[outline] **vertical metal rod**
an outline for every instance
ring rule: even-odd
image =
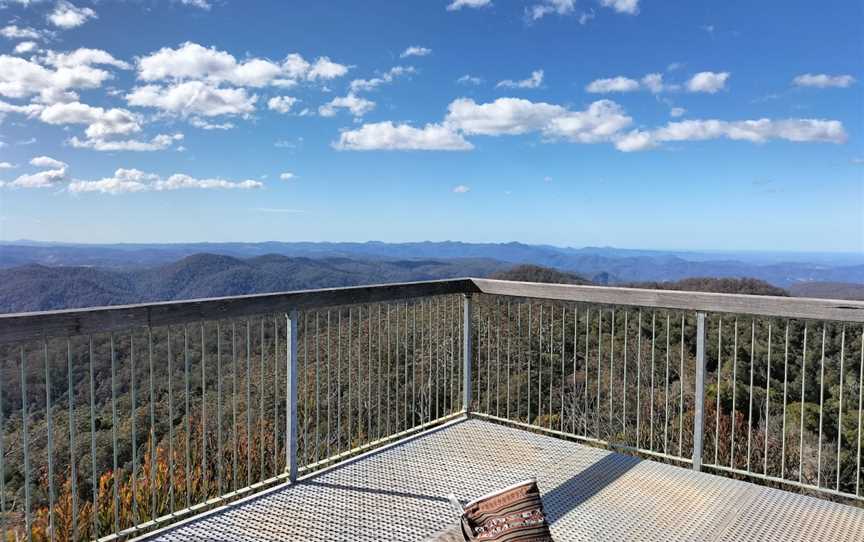
[[[782,418],[781,445],[781,479],[785,479],[786,425],[787,386],[788,384],[788,364],[789,342],[789,323],[787,319],[785,329],[784,352],[783,403],[782,411],[784,414]]]
[[[235,492],[238,488],[237,482],[238,460],[237,456],[238,452],[238,435],[237,410],[237,374],[236,335],[236,322],[232,320],[232,488]]]
[[[670,315],[667,311],[666,326],[666,361],[665,384],[664,398],[665,404],[664,409],[664,454],[668,452],[668,439],[669,417],[669,391],[670,369],[670,338],[671,332],[670,328],[671,322]]]
[[[348,326],[347,349],[348,380],[347,393],[347,406],[348,410],[347,425],[347,443],[348,449],[352,448],[353,435],[351,411],[352,407],[352,381],[354,380],[353,373],[352,341],[353,329],[353,312],[352,307],[348,306]]]
[[[120,531],[119,520],[119,483],[118,460],[117,427],[116,388],[116,355],[114,334],[112,333],[110,337],[111,377],[111,397],[112,419],[112,445],[113,467],[113,488],[114,510],[114,524],[115,534]]]
[[[52,542],[55,537],[55,490],[54,467],[53,440],[53,416],[51,400],[51,382],[47,340],[43,339],[43,357],[45,374],[46,418],[48,464],[49,502],[48,516],[49,520],[49,537]]]
[[[497,359],[496,382],[496,416],[500,417],[500,400],[501,396],[500,392],[501,378],[501,351],[500,347],[501,323],[501,315],[500,298],[496,300],[496,355]]]
[[[277,314],[273,319],[274,327],[274,352],[273,356],[274,374],[273,387],[274,393],[273,416],[274,421],[273,434],[274,443],[273,448],[274,457],[273,458],[273,476],[277,475],[279,471],[278,463],[279,461],[279,429],[280,425],[279,418],[279,361],[280,357],[279,346],[279,318]]]
[[[827,325],[823,323],[822,345],[821,350],[820,375],[820,394],[819,417],[818,447],[817,450],[817,487],[821,487],[822,444],[823,430],[824,404],[824,383],[825,361],[826,337],[826,331]]]
[[[206,382],[207,373],[206,364],[205,335],[203,320],[200,325],[201,337],[201,435],[201,476],[203,500],[206,501],[209,496],[208,475],[210,470],[207,458],[207,450],[206,399],[207,395]]]
[[[506,418],[510,420],[511,410],[511,378],[512,366],[511,349],[512,327],[511,313],[512,307],[512,302],[508,297],[507,304],[507,312],[506,321],[507,325],[506,350],[507,373],[506,382],[507,387],[506,398]]]
[[[327,326],[326,335],[326,355],[327,359],[326,366],[326,378],[327,382],[326,391],[327,413],[327,428],[326,432],[325,457],[331,457],[331,442],[332,438],[331,434],[332,420],[332,397],[331,386],[332,378],[331,374],[332,356],[332,352],[331,345],[332,341],[331,310],[328,309],[326,315],[326,322]]]
[[[408,380],[409,376],[409,353],[408,349],[409,343],[408,338],[409,306],[408,301],[405,302],[404,317],[403,339],[404,347],[404,359],[403,396],[403,414],[402,419],[405,429],[409,429],[411,425],[408,416],[408,393],[409,385]],[[349,405],[350,403],[350,380],[349,382]]]
[[[168,406],[169,410],[168,421],[169,431],[168,448],[169,470],[168,469],[169,487],[170,511],[174,514],[175,508],[175,494],[174,483],[175,473],[173,447],[174,438],[173,395],[173,356],[170,326],[167,331],[168,373]],[[112,336],[112,353],[113,351],[113,334]]]
[[[766,379],[766,394],[765,417],[765,431],[764,444],[763,467],[763,474],[768,475],[768,449],[770,421],[770,393],[772,350],[772,322],[769,321],[768,332],[767,374]]]
[[[472,387],[471,377],[472,373],[472,298],[470,294],[463,295],[463,398],[463,404],[462,409],[467,415],[470,411],[472,399],[471,395]]]
[[[579,316],[578,305],[574,305],[573,312],[574,316],[573,331],[573,357],[572,362],[573,368],[572,372],[573,378],[572,412],[571,413],[572,423],[571,425],[574,436],[577,432],[576,426],[577,420],[576,413],[577,409],[576,405],[578,397],[577,396],[577,385],[576,381],[577,367],[577,340],[579,328],[578,327]]]
[[[492,311],[490,306],[487,312],[486,321],[486,334],[485,334],[486,350],[486,413],[491,415],[491,380],[492,382],[491,373],[491,348],[492,344],[491,335],[492,330],[491,317],[488,313]]]
[[[131,436],[132,470],[131,486],[132,494],[132,517],[133,525],[137,528],[139,521],[137,492],[138,484],[137,432],[136,427],[137,410],[135,377],[136,373],[134,341],[134,332],[130,332],[130,341],[131,407]],[[70,465],[74,464],[74,458],[71,457],[72,445],[72,428],[71,419],[73,410],[71,407],[71,386],[69,391],[70,399]],[[73,515],[73,525],[76,520],[77,510]],[[77,498],[73,489],[72,499]],[[74,488],[75,482],[73,477],[73,486]],[[77,530],[73,527],[73,533]]]
[[[343,310],[339,307],[337,317],[337,366],[336,370],[337,378],[337,414],[336,418],[337,426],[336,434],[337,442],[336,451],[340,454],[342,449],[341,444],[342,435],[341,431],[342,405],[342,381],[341,377],[342,369],[342,351],[341,347],[342,341],[342,316]]]
[[[679,383],[679,428],[678,451],[678,456],[683,458],[683,430],[684,408],[684,345],[685,323],[685,317],[682,313],[681,324],[680,359],[679,374],[678,373]]]
[[[651,377],[650,396],[649,439],[649,450],[654,450],[654,408],[655,370],[656,330],[656,312],[652,310],[652,331],[651,354]]]
[[[601,371],[602,349],[602,331],[603,311],[601,307],[598,311],[598,327],[597,350],[597,391],[595,415],[595,424],[596,438],[600,439],[600,420],[601,416],[600,412],[601,406]]]
[[[309,460],[308,442],[309,444],[308,433],[309,418],[308,405],[309,398],[308,357],[309,317],[309,312],[304,310],[303,323],[303,362],[300,374],[303,380],[303,413],[304,417],[303,424],[303,459],[305,465]]]
[[[480,410],[482,406],[482,397],[481,393],[482,377],[482,363],[483,341],[482,332],[483,334],[483,324],[484,320],[483,315],[483,304],[478,306],[477,316],[476,318],[478,323],[477,332],[477,342],[476,385],[476,397],[477,409]],[[422,344],[422,334],[421,336],[421,346]]]
[[[586,308],[585,333],[585,340],[584,369],[584,403],[583,426],[583,435],[587,437],[588,435],[588,425],[589,421],[588,410],[589,399],[588,395],[589,383],[589,359],[590,339],[589,335],[590,317],[590,308]]]
[[[67,386],[69,421],[69,457],[71,488],[72,512],[72,528],[71,539],[74,541],[78,539],[78,513],[79,509],[78,496],[77,454],[75,436],[77,430],[76,425],[72,363],[71,341],[67,338]],[[3,464],[3,434],[5,427],[3,420],[2,412],[0,412],[0,515],[4,515],[5,509],[3,482],[5,475]],[[133,359],[133,371],[132,390],[133,412],[135,403],[134,370],[134,356]],[[0,540],[6,541],[5,534],[5,519],[3,520],[4,532],[0,533]],[[135,448],[134,441],[135,431],[133,422],[133,452]],[[0,390],[0,404],[2,404],[2,390]]]
[[[756,346],[755,339],[755,317],[751,322],[751,341],[750,346],[751,348],[750,370],[749,398],[748,401],[748,426],[747,449],[746,471],[751,472],[751,445],[752,437],[753,415],[753,393],[754,377],[755,355]]]
[[[245,486],[251,485],[252,473],[252,409],[251,382],[252,378],[251,367],[251,321],[247,317],[246,322],[246,379],[246,402],[245,400],[246,420],[245,428],[246,436],[246,475]]]
[[[801,482],[803,474],[803,444],[804,422],[804,406],[805,394],[806,372],[806,362],[808,327],[805,321],[802,358],[801,385],[800,423],[799,440],[799,464],[798,481]]]
[[[0,540],[7,542],[7,525],[6,512],[5,489],[5,453],[4,438],[6,427],[6,421],[1,407],[0,410]],[[67,347],[69,363],[69,381],[71,390],[71,349],[67,338]],[[70,456],[73,460],[70,463],[74,474],[74,449],[74,445],[70,444]],[[77,540],[77,532],[74,527],[77,527],[77,517],[73,521],[73,540]],[[3,385],[0,385],[0,405],[3,405]],[[70,407],[70,427],[72,427],[74,412]],[[77,506],[77,500],[73,493],[73,508]],[[75,433],[70,429],[70,438]],[[73,476],[73,488],[76,480]],[[70,405],[72,396],[70,392]]]
[[[714,452],[714,465],[718,465],[719,446],[720,414],[721,381],[722,369],[722,327],[723,321],[721,316],[718,320],[718,338],[717,361],[717,377],[716,396],[715,419]]]
[[[315,313],[315,338],[314,342],[315,352],[315,427],[314,425],[315,439],[314,456],[316,463],[320,458],[320,405],[321,401],[320,386],[320,376],[321,370],[320,355],[321,351],[320,342],[320,314],[317,310]]]
[[[856,476],[855,495],[860,497],[861,459],[861,451],[862,435],[862,414],[864,414],[864,329],[862,329],[861,338],[861,357],[859,369],[859,380],[858,422],[857,441],[856,464]]]
[[[391,388],[393,384],[392,377],[392,346],[391,342],[392,338],[391,317],[391,307],[388,303],[387,307],[386,322],[386,331],[387,339],[386,343],[387,347],[387,380],[386,384],[387,396],[387,407],[386,430],[386,434],[388,435],[392,434],[391,431],[392,405]]]
[[[95,384],[94,351],[92,336],[88,336],[89,358],[88,356],[89,368],[90,410],[91,448],[91,471],[92,505],[94,511],[98,508],[98,495],[97,474],[96,451],[95,412]],[[98,519],[96,514],[92,514],[93,520],[93,529],[94,537],[99,537]],[[155,432],[153,429],[154,419],[151,413],[151,433]],[[152,391],[153,381],[151,368],[151,406],[152,404]],[[152,358],[152,337],[151,340],[151,360]]]
[[[156,473],[157,455],[157,449],[155,423],[155,390],[153,349],[152,328],[148,327],[148,349],[149,383],[150,443],[150,494],[151,500],[150,515],[150,519],[153,520],[158,517],[157,508],[157,501],[155,477]],[[93,451],[93,465],[94,509],[96,508],[96,495],[95,490],[96,486],[95,449],[95,425],[91,425],[92,445]],[[91,400],[93,396],[92,353],[92,337],[91,340]],[[91,424],[95,424],[92,413],[93,407],[91,403]],[[94,514],[94,525],[97,525],[95,516]]]
[[[640,308],[638,312],[638,316],[637,351],[637,389],[636,412],[636,447],[639,448],[641,439],[641,430],[640,426],[642,406],[641,403],[641,382],[642,334],[642,309]]]
[[[377,359],[378,363],[376,376],[377,384],[377,392],[376,396],[377,410],[376,420],[377,438],[382,438],[381,410],[382,406],[381,394],[382,386],[382,324],[381,313],[382,307],[379,302],[377,313]],[[429,310],[430,314],[430,363],[431,361],[431,301]],[[431,406],[430,408],[430,417],[431,415]],[[430,379],[431,381],[431,372]]]
[[[705,376],[705,341],[706,337],[705,324],[705,320],[706,316],[704,312],[697,312],[697,343],[695,388],[694,422],[693,449],[693,469],[697,472],[701,470],[702,462],[704,423],[704,398]]]
[[[844,324],[841,331],[841,348],[840,359],[839,392],[838,423],[836,471],[835,491],[839,491],[840,481],[841,461],[840,459],[842,446],[843,410],[843,388],[844,374],[846,326]]]
[[[518,341],[517,346],[517,374],[521,374],[521,370],[524,350],[522,343],[523,332],[522,329],[522,322],[521,318],[523,302],[517,302],[517,337]],[[516,418],[521,421],[521,388],[521,377],[520,377],[516,387],[516,392],[517,396],[516,401]]]
[[[559,430],[564,433],[565,406],[565,384],[566,378],[565,371],[566,339],[565,335],[566,331],[566,305],[562,305],[561,334],[561,354],[560,358],[561,364],[560,395],[560,407]]]
[[[440,329],[440,298],[436,298],[435,303],[435,313],[433,321],[435,332],[435,406],[436,418],[440,416],[440,358],[441,352]],[[389,319],[388,321],[388,385],[389,383]],[[389,413],[389,392],[388,394],[388,415]],[[388,427],[388,435],[389,433],[389,425]],[[389,424],[389,416],[388,421]]]
[[[528,304],[528,311],[527,332],[528,346],[526,356],[527,354],[527,387],[527,423],[531,424],[532,420],[531,411],[531,366],[533,345],[532,338],[532,307],[533,303],[529,299]]]
[[[260,459],[259,476],[258,481],[264,480],[265,466],[265,456],[264,413],[264,385],[265,363],[265,318],[262,316],[260,323],[260,332],[259,357],[260,361],[259,380],[259,387],[257,391],[259,399],[259,415],[258,419],[259,431],[259,453]],[[274,441],[274,448],[276,447]]]
[[[629,325],[629,311],[625,309],[624,316],[624,334],[623,357],[623,365],[622,402],[622,430],[624,433],[624,439],[626,444],[627,418],[627,394],[628,388],[627,371],[628,349]]]
[[[25,514],[25,522],[26,534],[28,542],[32,542],[31,492],[31,476],[29,446],[29,432],[28,428],[29,408],[27,392],[25,352],[23,345],[20,347],[21,369],[22,432],[22,449],[24,464],[24,472],[25,478],[24,482],[25,498],[24,508]]]
[[[613,404],[614,362],[615,332],[615,320],[616,312],[614,308],[612,309],[610,342],[610,360],[609,383],[609,395],[608,399],[609,405],[609,429],[611,435],[613,423]]]
[[[416,393],[417,381],[417,363],[418,359],[417,340],[417,323],[418,301],[412,304],[412,395],[411,403],[412,407],[412,417],[411,421],[412,427],[417,421],[417,397]],[[462,406],[467,414],[470,407],[470,388],[469,386],[467,397],[468,402]],[[422,336],[421,338],[421,350],[422,348]],[[422,300],[418,303],[422,304]],[[470,386],[470,378],[468,381]]]
[[[298,413],[297,402],[298,398],[297,349],[297,336],[298,314],[296,310],[292,310],[287,316],[286,337],[286,466],[290,483],[296,483],[298,470]]]
[[[543,412],[542,378],[543,374],[543,337],[544,305],[541,301],[540,307],[539,322],[538,326],[539,342],[537,361],[538,388],[537,403],[537,425],[540,425]]]
[[[217,456],[218,468],[217,472],[218,484],[218,494],[223,495],[223,442],[222,435],[223,431],[222,408],[223,397],[222,388],[222,382],[223,378],[222,371],[222,343],[221,324],[217,321]]]
[[[372,328],[372,309],[370,305],[367,310],[368,334],[368,343],[367,376],[367,420],[368,424],[367,439],[371,441],[372,437],[372,353],[372,337],[373,333]],[[422,346],[422,339],[421,341],[421,348]]]
[[[185,402],[185,468],[186,490],[186,508],[191,507],[191,451],[190,447],[191,443],[190,432],[191,434],[190,405],[189,397],[190,395],[190,385],[189,372],[190,366],[188,342],[188,327],[184,323],[184,372],[185,394],[184,398]]]
[[[554,351],[555,339],[554,341],[555,330],[554,309],[555,305],[553,302],[550,306],[549,331],[549,384],[548,388],[549,404],[549,409],[547,417],[547,428],[552,429],[553,403],[553,396],[552,392],[553,386],[554,360]]]
[[[733,342],[733,356],[732,391],[733,398],[732,405],[731,436],[730,440],[731,444],[730,451],[730,467],[735,468],[735,435],[737,412],[736,402],[737,396],[737,370],[738,348],[738,319],[736,318],[734,322],[733,331],[734,335]]]

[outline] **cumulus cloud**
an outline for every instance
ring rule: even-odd
[[[48,14],[47,18],[50,23],[60,28],[69,29],[83,25],[89,19],[98,18],[93,9],[85,7],[78,7],[71,3],[65,0],[59,0],[53,11]]]
[[[428,48],[419,46],[410,46],[400,54],[400,58],[404,58],[412,56],[419,56],[417,57],[427,56],[431,54],[432,50]]]
[[[639,0],[601,0],[601,6],[608,7],[619,13],[634,15],[638,14],[639,10]]]
[[[543,2],[526,8],[526,15],[532,20],[538,20],[550,14],[567,15],[572,14],[575,10],[575,0],[543,0]]]
[[[268,109],[275,111],[282,114],[287,114],[295,104],[299,101],[297,98],[289,96],[278,96],[269,99],[267,103]]]
[[[182,5],[189,6],[197,8],[204,10],[210,10],[212,6],[207,0],[178,0]]]
[[[21,27],[14,25],[8,25],[0,29],[0,35],[8,39],[18,39],[39,40],[44,38],[42,33],[30,27]]]
[[[19,43],[18,43],[14,49],[14,54],[25,54],[37,51],[38,49],[38,44],[33,41],[24,41]]]
[[[253,189],[263,187],[263,183],[254,180],[232,181],[216,178],[207,178],[199,179],[186,174],[175,174],[165,178],[153,173],[148,173],[135,169],[127,169],[121,168],[116,170],[113,176],[95,180],[75,180],[69,184],[68,191],[75,193],[91,192],[118,195],[116,194],[155,191],[170,191],[184,189]]]
[[[854,84],[855,78],[850,75],[840,75],[812,74],[808,73],[797,76],[793,79],[793,85],[800,87],[809,87],[824,88],[833,87],[846,88]]]
[[[544,71],[541,69],[533,71],[530,77],[526,79],[517,81],[511,80],[504,80],[497,83],[496,88],[529,88],[531,89],[540,87],[544,77]]]
[[[380,123],[366,124],[355,130],[343,131],[340,135],[340,139],[332,145],[337,149],[361,151],[376,150],[427,150],[458,151],[469,150],[474,147],[460,135],[448,127],[438,124],[428,124],[422,128],[418,128],[405,124],[398,124],[389,121]]]
[[[463,8],[479,8],[491,6],[492,4],[491,0],[454,0],[446,6],[447,11],[455,11],[460,10]]]
[[[586,91],[592,93],[632,92],[638,90],[640,87],[639,81],[621,76],[616,77],[594,80],[586,86]]]
[[[56,186],[66,180],[68,164],[47,156],[37,156],[30,160],[30,164],[43,170],[33,173],[21,175],[14,180],[6,184],[11,187],[18,188],[45,188]]]
[[[280,174],[279,178],[284,181],[288,181],[292,180],[296,178],[295,174],[291,172],[284,172]]]
[[[205,130],[229,130],[234,128],[234,124],[230,122],[214,123],[198,117],[192,117],[189,121],[192,126]]]
[[[458,78],[456,81],[458,84],[469,85],[480,85],[483,80],[479,77],[470,75],[469,73]]]
[[[335,98],[329,102],[319,107],[319,114],[324,117],[331,117],[336,115],[339,109],[346,109],[356,117],[360,117],[372,110],[376,106],[375,102],[366,99],[349,92],[347,96]]]
[[[450,103],[445,121],[447,126],[469,135],[517,135],[541,130],[549,124],[552,119],[565,115],[568,111],[563,107],[542,102],[532,102],[528,100],[516,98],[499,98],[490,103],[478,104],[473,99],[461,98]]]
[[[352,92],[369,91],[377,89],[381,85],[392,83],[398,77],[416,73],[416,69],[411,66],[396,66],[385,72],[381,76],[369,79],[356,79],[350,82],[349,88]]]
[[[327,57],[320,57],[311,63],[296,53],[290,54],[280,63],[258,58],[253,58],[241,63],[231,54],[212,47],[208,48],[194,42],[185,42],[175,49],[165,47],[149,55],[139,58],[137,62],[138,78],[144,81],[168,81],[201,80],[216,84],[229,84],[237,86],[260,87],[269,85],[282,86],[291,86],[299,80],[315,81],[333,79],[345,75],[348,70],[347,66],[332,61]]]
[[[686,84],[687,90],[691,92],[699,92],[712,94],[725,89],[726,82],[730,76],[730,72],[713,72],[707,71],[695,74]]]
[[[250,114],[254,111],[258,96],[248,94],[245,88],[221,88],[202,81],[189,81],[165,86],[149,85],[134,88],[126,97],[127,102],[133,106],[157,108],[169,113],[184,117],[192,115],[196,115],[208,117],[212,116],[229,115],[242,116]]]
[[[56,103],[46,107],[40,112],[39,117],[42,122],[55,125],[80,124],[88,125],[85,132],[88,138],[101,139],[115,135],[126,135],[141,131],[140,120],[138,116],[127,110],[118,108],[106,109],[77,102],[69,103]]]
[[[0,169],[13,169],[17,167],[17,166],[9,162],[0,162]]]
[[[77,137],[69,138],[68,143],[75,148],[82,148],[109,152],[120,151],[146,152],[164,150],[184,138],[183,134],[178,133],[174,134],[160,134],[149,140],[128,139],[124,140],[109,140],[94,138],[90,138],[82,140]]]
[[[755,143],[764,143],[770,140],[782,140],[796,142],[842,143],[846,141],[847,135],[840,121],[821,119],[785,119],[775,120],[765,118],[757,120],[727,121],[711,119],[705,120],[690,120],[671,122],[660,128],[650,131],[633,131],[616,141],[616,147],[625,152],[649,149],[665,142],[698,141],[725,139]]]

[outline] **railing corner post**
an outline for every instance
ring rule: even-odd
[[[701,471],[702,466],[704,423],[705,370],[705,347],[706,333],[705,326],[706,314],[703,312],[697,312],[697,336],[695,388],[695,404],[693,436],[693,447],[692,466],[694,471]]]
[[[287,316],[287,342],[286,377],[287,381],[286,416],[287,431],[286,442],[286,468],[290,482],[296,482],[298,474],[298,411],[297,407],[298,401],[297,370],[297,330],[298,314],[296,310],[291,310]]]
[[[467,415],[470,411],[472,399],[472,354],[473,350],[472,345],[473,332],[472,301],[472,294],[468,293],[463,295],[463,412]]]

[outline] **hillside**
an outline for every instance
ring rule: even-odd
[[[545,267],[533,265],[520,265],[504,271],[500,271],[492,274],[489,278],[503,280],[530,282],[562,284],[589,285],[594,283],[589,280],[572,273],[568,273]]]
[[[278,255],[267,255],[246,259],[214,254],[197,254],[172,263],[149,268],[128,270],[84,267],[50,267],[39,265],[29,265],[0,270],[0,313],[32,311],[249,294],[318,288],[450,278],[464,276],[483,276],[508,268],[508,264],[482,259],[429,260],[358,260],[343,258],[294,258]]]
[[[845,283],[835,282],[804,282],[795,284],[790,287],[791,294],[796,297],[805,297],[831,299],[864,300],[864,284]]]

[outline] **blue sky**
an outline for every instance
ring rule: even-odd
[[[52,1],[0,0],[0,238],[87,242],[451,240],[688,249],[824,251],[864,251],[864,30],[864,6],[852,1],[798,2],[611,0],[438,0],[378,2],[275,2],[227,0]]]

